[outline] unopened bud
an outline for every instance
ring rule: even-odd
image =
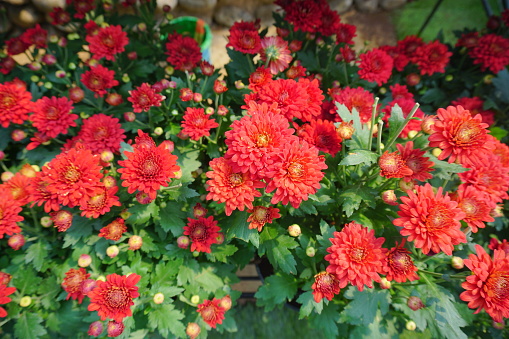
[[[451,263],[452,267],[456,269],[460,269],[464,268],[464,262],[462,258],[457,256],[453,256],[451,259]]]
[[[191,322],[190,324],[189,322],[186,328],[186,333],[189,337],[190,339],[194,339],[198,337],[201,331],[201,329],[199,325],[197,323]]]
[[[177,170],[179,171],[174,172],[175,178],[176,180],[177,178],[177,180],[182,178],[182,174],[183,174],[181,169]]]
[[[98,281],[102,281],[105,282],[106,281],[106,277],[104,275],[100,275],[96,280]]]
[[[200,93],[194,93],[193,96],[193,101],[198,103],[202,101],[203,99],[202,94]]]
[[[153,200],[149,195],[148,193],[142,192],[138,192],[135,197],[137,201],[141,204],[148,204],[152,202]]]
[[[8,240],[8,244],[12,249],[17,251],[18,250],[25,244],[25,238],[22,234],[18,233],[11,236]]]
[[[123,332],[125,327],[123,323],[124,322],[118,322],[111,320],[113,321],[109,321],[107,327],[107,331],[108,337],[116,337],[120,336]]]
[[[382,277],[380,283],[380,287],[383,289],[390,289],[392,285],[390,281],[388,281],[386,277]]]
[[[502,321],[498,322],[497,322],[493,320],[492,321],[492,325],[495,329],[500,330],[504,330],[505,326],[505,322],[503,318]]]
[[[26,134],[23,130],[17,129],[16,129],[11,132],[11,136],[12,140],[17,142],[21,141],[26,138],[27,135]]]
[[[408,133],[408,138],[411,139],[413,139],[416,135],[417,137],[418,131],[412,130],[411,130]]]
[[[118,246],[114,245],[111,245],[113,246],[109,246],[106,250],[106,254],[111,258],[112,258],[116,257],[119,253],[119,249]]]
[[[314,247],[310,247],[306,248],[306,255],[309,257],[314,257],[316,253],[316,251]]]
[[[294,237],[298,237],[301,233],[301,229],[299,225],[297,224],[293,224],[288,227],[288,231],[290,235],[290,236]]]
[[[426,115],[423,119],[421,123],[421,128],[424,133],[428,134],[432,134],[434,131],[435,130],[431,127],[435,124],[435,117],[430,115]]]
[[[114,160],[114,154],[109,150],[103,150],[105,151],[101,152],[100,157],[102,161],[108,163]]]
[[[227,295],[222,298],[221,297],[219,304],[217,305],[221,307],[227,311],[232,308],[232,301],[230,296],[228,295]]]
[[[56,77],[61,79],[66,77],[67,74],[66,73],[64,70],[57,70],[55,73],[55,75]]]
[[[87,267],[91,264],[92,260],[91,256],[87,254],[82,254],[78,259],[78,266],[83,268]]]
[[[419,297],[415,296],[410,296],[407,301],[407,306],[414,311],[416,311],[424,307],[424,305],[422,301]]]
[[[126,220],[133,214],[131,213],[126,209],[124,210],[120,213],[119,214],[122,219]]]
[[[190,300],[192,304],[198,304],[200,301],[200,297],[197,295],[193,295]]]
[[[341,122],[338,128],[336,129],[339,135],[343,140],[347,140],[352,138],[353,133],[355,132],[355,128],[352,125],[352,124],[344,122]]]
[[[391,205],[398,205],[397,199],[398,200],[397,196],[395,194],[394,190],[387,190],[382,192],[381,196],[384,203]]]
[[[183,235],[178,238],[177,239],[177,244],[179,248],[186,249],[189,247],[190,241],[189,237]]]
[[[134,112],[125,112],[124,115],[124,119],[128,122],[132,122],[136,120],[136,116]]]
[[[49,216],[45,216],[40,219],[41,226],[42,226],[46,228],[50,227],[54,224]]]
[[[399,186],[402,191],[406,192],[409,190],[413,190],[415,186],[415,183],[412,181],[408,181],[408,182],[402,179],[399,182]]]
[[[223,243],[225,238],[224,239],[224,234],[222,233],[218,233],[217,237],[216,238],[216,243],[219,245]]]
[[[406,325],[406,329],[409,331],[414,331],[416,328],[416,323],[414,321],[410,320],[408,321],[407,321]]]
[[[27,307],[31,305],[32,301],[31,297],[29,296],[25,296],[21,298],[19,304],[22,307]]]
[[[14,175],[15,174],[9,171],[5,171],[7,172],[3,172],[0,176],[0,178],[2,182],[6,182],[10,180]]]
[[[92,279],[85,279],[81,284],[81,290],[84,295],[86,295],[94,289],[97,285],[97,284],[96,280]]]
[[[164,302],[164,298],[165,298],[163,293],[156,293],[153,298],[154,303],[157,304],[162,304]]]
[[[442,152],[443,151],[439,148],[434,148],[432,151],[432,155],[438,158]]]
[[[156,127],[155,126],[154,131],[153,133],[157,136],[159,136],[163,134],[164,132],[163,128],[161,127]]]
[[[128,242],[129,246],[128,250],[137,250],[141,248],[143,244],[143,238],[137,235],[134,235],[130,237]]]
[[[98,321],[96,321],[90,324],[89,329],[87,333],[89,336],[93,336],[96,337],[100,336],[103,330],[103,326],[102,322]]]

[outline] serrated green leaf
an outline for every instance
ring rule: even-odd
[[[185,219],[187,214],[181,210],[181,205],[176,202],[171,201],[167,203],[166,207],[160,209],[159,219],[158,220],[160,225],[165,232],[170,231],[175,238],[183,234],[183,228],[186,224]]]
[[[506,136],[509,132],[506,130],[502,128],[495,126],[489,128],[490,130],[490,134],[497,139],[500,140]]]
[[[63,248],[66,248],[70,246],[74,246],[81,238],[85,238],[93,233],[93,225],[96,221],[92,219],[89,219],[79,216],[74,215],[73,220],[71,227],[65,232]]]
[[[201,167],[201,163],[198,159],[200,152],[197,150],[190,150],[182,152],[181,153],[179,149],[175,149],[174,154],[178,157],[177,162],[182,172],[181,182],[183,183],[195,181],[191,173]]]
[[[274,275],[268,277],[264,280],[264,284],[259,288],[255,295],[257,305],[265,307],[265,311],[270,311],[276,306],[280,306],[288,301],[292,300],[297,291],[297,282],[296,278],[290,275],[278,272]]]
[[[44,263],[46,262],[48,253],[49,245],[45,242],[39,240],[39,241],[29,246],[26,252],[25,259],[25,263],[32,263],[35,269],[40,272]]]
[[[228,262],[228,258],[236,252],[238,248],[234,245],[230,244],[222,244],[218,246],[214,246],[212,252],[207,254],[207,257],[211,259],[211,261],[218,261],[226,263]]]
[[[434,156],[430,154],[426,156],[428,156],[430,161],[434,162],[433,168],[436,170],[432,172],[434,177],[446,180],[450,180],[454,174],[461,173],[469,170],[458,164],[454,163],[449,163],[446,161],[439,160]]]
[[[436,285],[438,292],[436,295],[439,301],[436,305],[436,309],[435,320],[441,333],[447,338],[460,338],[467,338],[466,334],[459,328],[466,326],[467,324],[458,312],[454,304],[454,298],[449,291],[439,285]]]
[[[390,318],[384,318],[381,314],[380,310],[376,310],[376,315],[373,322],[372,322],[366,326],[358,326],[351,332],[350,338],[366,338],[389,339],[399,339],[398,333],[396,329],[394,324],[394,320]]]
[[[62,290],[60,285],[57,281],[57,277],[53,275],[44,279],[39,287],[39,293],[41,296],[41,302],[44,307],[49,310],[53,310],[57,309],[60,305],[54,302],[57,296]]]
[[[338,323],[340,313],[338,311],[338,305],[333,303],[329,303],[328,305],[324,305],[323,311],[319,314],[311,314],[309,318],[312,326],[313,327],[320,330],[326,338],[337,338],[339,333],[338,326],[337,321]]]
[[[213,293],[222,288],[224,284],[222,279],[214,273],[214,267],[204,267],[199,273],[195,275],[193,280],[199,284],[205,291]]]
[[[434,103],[439,102],[445,99],[446,95],[442,89],[438,88],[432,88],[427,90],[425,94],[420,98],[420,102],[425,103]]]
[[[350,217],[360,206],[362,202],[366,202],[369,207],[374,207],[376,204],[375,197],[376,191],[368,187],[353,187],[347,189],[340,193],[338,198],[338,202],[343,206],[343,209],[347,217]]]
[[[247,212],[243,211],[234,211],[232,215],[228,220],[229,222],[222,228],[226,230],[226,234],[228,239],[237,238],[245,241],[246,242],[251,242],[254,246],[258,248],[260,244],[260,237],[257,229],[249,229],[249,225],[247,221]]]
[[[313,291],[308,291],[303,293],[302,293],[297,300],[297,302],[298,302],[302,305],[299,311],[299,319],[302,319],[308,316],[314,311],[318,314],[322,313],[324,303],[322,299],[318,304],[314,299],[312,292]]]
[[[322,219],[321,221],[320,219],[320,229],[321,235],[317,235],[317,240],[320,245],[327,248],[331,246],[330,238],[334,238],[334,232],[336,231],[335,227],[330,227],[327,223],[327,222]]]
[[[134,224],[138,225],[147,224],[151,217],[157,217],[159,213],[159,208],[155,200],[148,204],[137,204],[129,208],[128,210],[131,214],[127,221]]]
[[[40,278],[32,267],[23,267],[22,269],[18,269],[13,276],[12,280],[12,286],[15,286],[19,292],[23,295],[31,294],[37,291],[42,279]]]
[[[376,162],[378,158],[377,154],[373,152],[365,150],[351,150],[347,155],[339,164],[340,165],[345,165],[345,166],[361,164],[370,164]]]
[[[189,282],[193,281],[194,277],[198,274],[199,270],[199,265],[195,260],[191,260],[183,263],[180,267],[177,278],[177,282],[178,286],[181,286]]]
[[[140,59],[135,64],[130,70],[129,72],[137,77],[147,77],[150,73],[154,72],[157,67],[157,66],[153,64],[150,60],[146,60]]]
[[[153,331],[158,330],[160,334],[164,337],[168,337],[170,332],[176,336],[183,338],[186,337],[184,324],[180,321],[184,318],[184,316],[181,311],[177,310],[173,304],[164,304],[153,308],[151,312],[148,315],[148,327]]]
[[[23,312],[21,313],[14,326],[15,335],[19,338],[28,339],[36,339],[47,334],[46,330],[41,324],[43,320],[41,316],[36,313]]]
[[[182,266],[183,262],[183,258],[178,258],[168,262],[159,262],[155,267],[155,269],[151,276],[151,281],[150,279],[151,284],[163,284],[167,282],[173,282],[174,278],[179,272]]]
[[[360,116],[358,112],[354,109],[351,113],[345,105],[336,102],[337,112],[338,114],[344,122],[348,122],[352,121],[355,131],[351,139],[346,142],[347,146],[351,149],[355,149],[359,150],[368,148],[368,142],[370,137],[370,132],[369,127],[365,124],[361,123]]]
[[[356,288],[352,286],[344,293],[344,297],[351,300],[345,308],[340,317],[341,321],[356,325],[368,325],[375,320],[377,310],[381,311],[382,316],[386,314],[388,311],[391,300],[390,294],[388,290],[383,290],[365,289],[361,292]]]
[[[279,268],[285,273],[296,274],[296,262],[294,257],[289,250],[298,246],[298,244],[293,237],[283,234],[278,234],[277,228],[270,228],[266,227],[259,236],[261,241],[259,251],[261,255],[266,253],[270,262],[276,269]]]
[[[399,137],[396,134],[405,121],[405,116],[404,118],[403,112],[401,108],[398,104],[396,104],[392,107],[390,116],[388,120],[389,126],[390,126],[389,131],[389,135],[388,140],[393,140],[393,138]]]

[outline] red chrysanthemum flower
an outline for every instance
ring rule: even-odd
[[[340,284],[339,280],[334,276],[336,275],[324,271],[319,273],[314,276],[315,280],[311,287],[313,290],[312,294],[316,303],[319,303],[325,296],[329,301],[333,299],[334,295],[339,294],[340,290]]]
[[[115,54],[121,53],[125,51],[125,47],[129,42],[126,32],[122,31],[121,25],[115,26],[112,25],[107,27],[100,27],[95,35],[87,35],[85,39],[89,44],[89,49],[92,54],[92,58],[98,60],[104,57],[106,60],[115,61]]]
[[[407,166],[412,170],[412,174],[402,177],[407,182],[416,180],[421,181],[425,181],[432,178],[430,172],[435,170],[431,167],[435,164],[427,157],[423,156],[425,152],[419,149],[414,149],[413,141],[408,141],[405,145],[397,144],[397,148],[401,155],[401,157]]]
[[[0,239],[2,239],[6,233],[6,235],[11,235],[16,234],[21,232],[21,228],[17,224],[17,222],[21,222],[25,219],[19,215],[22,209],[18,201],[12,199],[10,191],[6,188],[0,187]]]
[[[182,132],[186,134],[193,140],[198,140],[204,136],[210,136],[210,129],[218,127],[219,125],[215,120],[210,118],[210,115],[206,114],[203,108],[196,108],[188,107],[184,113],[183,120],[181,124],[182,128]]]
[[[5,75],[9,74],[16,66],[16,61],[10,56],[8,55],[4,57],[0,57],[0,73],[4,74]]]
[[[38,129],[39,132],[50,138],[54,138],[61,133],[66,134],[69,127],[75,127],[76,123],[75,120],[78,119],[78,115],[70,112],[74,108],[72,105],[72,101],[65,97],[60,98],[54,97],[43,97],[35,102],[33,110],[34,113],[30,116],[33,126]]]
[[[457,192],[451,197],[458,203],[458,207],[466,214],[465,218],[463,219],[471,229],[473,233],[477,233],[478,228],[485,228],[485,222],[492,222],[495,220],[489,213],[497,206],[486,196],[486,193],[482,191],[478,191],[474,186],[460,186]]]
[[[496,34],[486,34],[479,38],[476,46],[469,50],[469,56],[474,59],[473,64],[480,64],[481,70],[484,71],[488,69],[495,74],[504,69],[509,63],[509,39],[508,39]]]
[[[73,218],[73,214],[69,211],[67,210],[58,210],[50,213],[50,218],[53,223],[53,227],[57,228],[58,232],[64,232],[68,230],[72,225]]]
[[[197,66],[202,58],[200,47],[197,42],[193,38],[179,34],[176,32],[168,36],[168,41],[166,44],[167,54],[168,56],[166,60],[177,70],[190,71]]]
[[[412,259],[409,254],[410,252],[402,246],[406,243],[404,238],[402,242],[399,246],[396,242],[396,246],[390,249],[386,254],[386,259],[384,262],[384,267],[383,269],[386,275],[386,279],[389,281],[395,281],[401,283],[408,281],[412,281],[420,279],[416,273],[418,269],[414,264]]]
[[[197,219],[188,218],[188,222],[186,226],[184,226],[184,233],[182,234],[189,236],[191,243],[190,251],[193,252],[195,251],[200,252],[211,253],[211,245],[217,243],[218,232],[221,230],[213,216],[209,216],[208,218],[200,217]]]
[[[462,287],[466,290],[460,294],[460,300],[468,302],[468,308],[477,309],[474,314],[478,313],[483,309],[492,317],[495,322],[500,322],[505,318],[509,318],[509,256],[503,250],[495,250],[493,259],[488,255],[482,246],[476,245],[476,255],[470,254],[468,259],[464,260],[465,265],[472,271],[472,275],[466,277],[466,281],[462,283]]]
[[[44,172],[40,171],[41,172],[37,172],[32,182],[32,185],[28,186],[30,194],[31,208],[35,205],[40,206],[44,203],[44,210],[47,214],[52,211],[56,211],[60,209],[60,205],[58,195],[55,195],[48,191],[48,187],[49,183]]]
[[[413,172],[403,159],[400,153],[396,152],[389,153],[388,151],[385,151],[379,159],[378,163],[380,167],[380,175],[386,178],[401,178],[411,176]]]
[[[11,302],[11,298],[7,296],[12,294],[16,291],[16,287],[7,287],[7,285],[0,284],[0,305],[3,305],[8,303]],[[0,318],[6,317],[8,314],[4,308],[0,306]]]
[[[297,79],[301,77],[305,77],[306,75],[306,68],[300,65],[294,65],[292,66],[286,70],[285,74],[288,79]]]
[[[64,9],[61,7],[54,7],[52,11],[49,14],[50,19],[51,17],[51,22],[49,22],[53,25],[65,25],[70,22],[71,18],[70,14]]]
[[[390,85],[390,89],[393,100],[394,100],[402,98],[409,99],[414,99],[414,94],[410,93],[407,86],[398,84]]]
[[[204,300],[203,303],[198,305],[197,311],[201,316],[206,323],[213,328],[216,328],[216,324],[221,324],[225,317],[224,315],[226,311],[220,304],[221,300],[219,299],[213,298],[213,300]]]
[[[39,24],[36,24],[36,26],[32,28],[30,28],[24,31],[20,38],[25,44],[29,46],[33,45],[37,48],[46,48],[47,46],[47,32],[45,29],[41,28]]]
[[[381,248],[386,238],[376,238],[373,231],[355,222],[351,222],[344,227],[340,232],[334,232],[334,238],[330,238],[332,245],[327,250],[328,254],[324,257],[329,263],[325,271],[335,275],[339,282],[339,288],[344,288],[349,283],[357,287],[360,292],[366,286],[373,289],[373,280],[380,283],[380,277],[378,273],[382,273],[383,263],[385,259],[385,249]]]
[[[317,30],[320,33],[325,36],[331,36],[337,33],[339,29],[340,23],[340,17],[337,11],[331,9],[327,3],[322,1],[321,11],[320,15],[321,22]]]
[[[234,164],[234,170],[242,172],[248,172],[259,177],[264,177],[267,167],[274,163],[274,159],[287,142],[290,140],[294,130],[289,128],[288,121],[281,115],[276,103],[269,106],[267,103],[258,104],[252,101],[248,103],[248,114],[240,119],[235,121],[231,125],[232,129],[224,134],[226,137],[225,142],[228,148],[225,154],[225,158],[230,159]]]
[[[380,49],[373,49],[369,51],[359,55],[360,60],[358,73],[360,78],[372,82],[376,82],[378,86],[380,86],[388,81],[392,73],[393,65],[393,59],[387,53]]]
[[[85,205],[81,205],[80,208],[82,211],[81,215],[90,218],[97,218],[102,215],[110,211],[111,207],[116,206],[121,206],[119,199],[116,195],[118,189],[117,185],[109,188],[102,187],[102,191],[93,196],[89,197],[89,198]]]
[[[331,154],[334,157],[339,150],[341,150],[341,143],[342,139],[337,132],[334,123],[330,121],[318,119],[319,120],[313,120],[308,124],[304,124],[300,129],[298,135],[304,140],[318,148],[320,151]]]
[[[504,239],[501,241],[495,238],[491,238],[488,248],[494,251],[495,250],[501,250],[505,252],[507,256],[508,254],[509,256],[509,242],[505,239]]]
[[[249,83],[248,88],[254,92],[258,92],[264,86],[272,80],[272,75],[269,69],[268,69],[263,66],[257,68],[254,72],[252,72],[249,78]]]
[[[5,42],[7,54],[10,56],[14,56],[25,52],[30,46],[30,45],[24,42],[21,38],[22,37],[13,37]]]
[[[299,29],[304,32],[316,32],[318,27],[321,26],[321,15],[318,15],[322,12],[321,8],[324,6],[329,6],[323,1],[314,1],[310,0],[296,1],[277,0],[274,4],[281,6],[285,12],[285,16],[284,17],[286,21],[293,25],[294,31],[298,31]]]
[[[385,114],[383,119],[387,124],[387,126],[390,126],[388,120],[390,117],[394,106],[398,105],[401,109],[403,113],[403,117],[406,118],[412,110],[417,102],[412,98],[407,98],[399,97],[389,102],[387,106],[382,109]],[[407,138],[410,131],[421,131],[421,120],[424,116],[424,112],[419,108],[414,113],[413,117],[421,119],[411,119],[407,124],[402,131],[400,135],[401,138]]]
[[[95,154],[99,154],[105,151],[110,151],[113,153],[118,154],[120,149],[120,144],[125,140],[124,130],[122,129],[118,118],[117,118],[100,113],[92,116],[84,120],[80,131],[77,136],[85,147],[90,150]]]
[[[495,121],[495,112],[491,110],[484,110],[483,108],[484,102],[481,98],[477,97],[473,97],[471,98],[467,97],[463,97],[452,101],[452,104],[456,106],[462,106],[466,110],[470,111],[470,112],[473,117],[479,114],[482,116],[482,122],[487,124],[491,126]]]
[[[292,139],[284,148],[268,173],[268,177],[273,179],[267,184],[266,193],[276,190],[270,202],[275,205],[279,202],[285,205],[289,203],[295,208],[298,208],[301,202],[308,199],[309,194],[314,194],[320,187],[320,182],[324,175],[322,171],[327,168],[324,157],[318,155],[318,149],[305,141],[297,139]]]
[[[126,99],[132,103],[133,108],[133,112],[138,113],[144,111],[148,111],[152,106],[159,107],[161,106],[161,102],[165,99],[165,96],[157,93],[150,85],[146,83],[142,83],[142,85],[138,87],[134,90],[129,91],[130,97]]]
[[[321,106],[324,99],[323,93],[321,89],[320,90],[320,85],[317,79],[310,80],[306,78],[299,78],[298,81],[298,85],[305,88],[308,95],[306,99],[307,99],[307,105],[300,110],[293,112],[293,117],[297,118],[305,122],[311,121],[321,114]]]
[[[83,281],[84,281],[90,277],[90,274],[86,272],[85,268],[74,269],[72,268],[64,274],[67,276],[63,279],[62,285],[63,289],[68,293],[66,300],[70,298],[74,300],[78,300],[78,303],[81,304],[85,296],[82,290],[82,285]]]
[[[487,136],[489,124],[482,123],[482,119],[480,115],[472,116],[469,111],[460,106],[449,106],[447,109],[439,108],[437,112],[437,119],[432,127],[434,132],[428,138],[430,147],[438,147],[443,150],[437,159],[442,160],[448,158],[449,163],[457,161],[464,165],[471,164],[474,159],[488,152],[491,153],[494,148],[494,144],[490,142]]]
[[[25,87],[14,82],[8,82],[4,83],[0,83],[0,125],[6,129],[12,123],[17,124],[21,124],[28,119],[28,114],[32,109],[33,103],[29,100],[33,99],[31,93],[27,91]]]
[[[238,21],[233,24],[229,30],[230,36],[229,34],[228,41],[226,47],[231,47],[235,50],[247,54],[257,54],[261,47],[261,39],[258,31],[260,27],[260,20],[258,19],[254,22],[250,22]]]
[[[491,135],[488,135],[489,139],[491,139],[491,141],[495,146],[495,150],[494,148],[493,153],[499,157],[501,165],[509,170],[509,145],[506,144],[501,142],[497,139]]]
[[[354,44],[353,38],[357,36],[356,33],[356,26],[354,25],[344,23],[340,23],[339,22],[338,27],[336,34],[336,44],[345,43],[343,44],[352,45]]]
[[[32,178],[22,174],[21,172],[17,172],[13,177],[6,182],[2,184],[0,184],[0,188],[4,188],[9,191],[12,199],[18,202],[21,207],[31,201],[31,192],[29,188],[32,184],[33,180]]]
[[[289,50],[288,43],[279,36],[269,36],[261,40],[261,46],[260,55],[261,59],[265,65],[269,68],[271,73],[275,75],[279,73],[284,71],[289,65],[292,60],[291,51]]]
[[[223,157],[212,159],[209,164],[212,170],[207,172],[206,176],[211,180],[207,180],[207,200],[213,200],[219,203],[225,203],[225,211],[226,215],[231,215],[232,211],[238,209],[242,212],[245,207],[252,210],[255,197],[260,197],[261,193],[256,189],[265,187],[265,184],[259,180],[253,179],[249,172],[242,173],[233,170],[231,161]]]
[[[423,45],[416,48],[413,61],[418,65],[421,75],[432,75],[435,73],[445,73],[445,68],[449,62],[452,52],[448,51],[448,47],[438,41],[434,41]]]
[[[98,97],[102,97],[108,92],[106,90],[118,85],[120,83],[114,79],[115,72],[99,64],[93,67],[92,67],[81,75],[81,82],[90,90],[96,94],[93,95],[97,98]]]
[[[106,226],[100,229],[99,237],[103,237],[109,240],[116,241],[118,241],[127,230],[124,219],[120,218],[116,218],[115,220],[110,223]]]
[[[458,40],[456,44],[456,47],[465,47],[469,49],[474,47],[478,45],[479,36],[479,32],[475,31],[476,32],[470,32],[462,34],[460,38]]]
[[[362,123],[367,123],[371,118],[374,101],[374,97],[372,93],[368,91],[361,87],[353,88],[348,87],[344,87],[332,95],[333,101],[345,105],[352,113],[354,109],[358,112]],[[332,114],[337,114],[334,106]]]
[[[142,130],[138,130],[138,136],[135,137],[135,143],[133,146],[137,148],[148,148],[148,149],[157,147],[154,141],[150,136],[148,133],[144,133]]]
[[[249,229],[256,229],[261,232],[266,223],[272,223],[273,220],[282,217],[279,213],[279,209],[274,207],[254,206],[253,208],[248,210],[249,216],[247,220],[250,224],[248,225]]]
[[[92,290],[88,295],[90,298],[90,303],[88,307],[89,311],[97,311],[102,321],[108,319],[112,319],[118,322],[122,322],[123,318],[128,316],[132,316],[132,312],[130,308],[134,304],[133,299],[139,297],[138,289],[135,285],[139,282],[142,276],[132,273],[127,276],[121,276],[117,274],[111,274],[106,277],[106,281],[97,280],[97,287]]]
[[[124,167],[117,170],[121,174],[122,186],[128,188],[128,193],[133,193],[137,190],[141,192],[147,193],[152,200],[156,198],[157,192],[162,186],[167,187],[170,180],[175,177],[180,168],[176,163],[177,157],[169,152],[163,143],[156,147],[134,147],[134,152],[124,151],[124,155],[128,158],[117,163]]]
[[[465,213],[459,208],[457,203],[450,198],[448,194],[442,195],[443,190],[440,186],[435,194],[432,187],[428,182],[423,186],[415,186],[416,192],[414,193],[411,189],[407,191],[408,197],[405,196],[401,197],[402,204],[400,204],[398,214],[400,217],[393,220],[393,224],[400,227],[404,227],[400,231],[401,235],[408,236],[408,241],[413,241],[416,248],[421,248],[423,253],[427,254],[431,251],[437,253],[442,251],[448,255],[452,255],[453,246],[462,243],[466,243],[466,239],[465,235],[460,228],[461,226],[460,221],[465,217]]]
[[[70,207],[85,205],[89,198],[101,192],[102,189],[101,180],[103,176],[99,162],[99,158],[93,155],[91,151],[82,147],[77,147],[69,150],[68,152],[59,154],[47,165],[42,168],[44,179],[47,184],[46,189],[50,194],[56,196],[60,204]]]

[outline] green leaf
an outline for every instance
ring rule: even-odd
[[[341,165],[345,165],[345,166],[361,164],[366,164],[368,165],[377,161],[378,157],[379,156],[375,153],[370,151],[364,150],[353,150],[348,153],[348,155],[338,164]]]
[[[47,262],[47,258],[49,246],[46,242],[40,240],[27,248],[25,258],[25,263],[32,263],[35,269],[39,272],[41,272],[44,263]]]
[[[190,260],[192,261],[187,261],[182,265],[180,267],[177,278],[177,282],[178,286],[181,286],[189,282],[193,281],[196,275],[198,274],[199,270],[199,264],[194,260]]]
[[[395,327],[393,318],[384,318],[381,314],[380,310],[376,310],[376,315],[373,322],[366,326],[358,326],[350,333],[350,338],[366,338],[389,339],[399,339],[398,332]]]
[[[183,338],[186,337],[184,324],[180,321],[184,318],[184,316],[181,311],[175,309],[175,306],[172,304],[164,304],[153,308],[148,315],[148,327],[153,331],[158,330],[160,334],[164,337],[168,337],[170,332],[176,336]]]
[[[151,216],[155,218],[159,213],[159,208],[155,200],[148,204],[137,204],[129,208],[128,211],[132,214],[127,220],[128,222],[133,223],[137,225],[147,224],[149,221]]]
[[[201,167],[201,163],[198,159],[200,153],[199,150],[188,150],[181,153],[179,149],[175,149],[173,153],[178,157],[177,163],[180,167],[182,174],[181,181],[182,183],[195,181],[191,173]]]
[[[226,66],[229,75],[234,76],[235,74],[241,78],[245,78],[245,79],[249,78],[250,74],[250,70],[251,70],[253,66],[252,61],[248,60],[251,56],[229,48],[227,48],[227,53],[231,61]],[[235,68],[234,68],[230,65],[235,65]]]
[[[212,267],[202,268],[201,272],[194,276],[193,280],[199,284],[205,291],[213,293],[222,288],[224,284],[222,280],[219,276],[214,273],[214,268]]]
[[[243,211],[234,211],[232,217],[229,218],[227,225],[222,226],[226,229],[226,233],[228,240],[234,238],[238,238],[247,242],[251,242],[254,246],[258,248],[260,244],[260,236],[257,229],[249,229],[249,224],[247,221],[247,212]]]
[[[15,286],[21,295],[25,295],[35,293],[38,289],[42,279],[38,276],[34,269],[30,267],[23,267],[23,269],[19,268],[13,276],[12,286]]]
[[[320,314],[311,314],[309,318],[312,326],[322,332],[326,338],[337,338],[339,332],[337,323],[339,319],[338,305],[333,303],[329,303],[325,306]]]
[[[502,101],[506,103],[509,103],[509,71],[506,69],[504,69],[498,73],[496,77],[492,79],[492,82],[495,88],[495,96]]]
[[[177,203],[178,202],[168,201],[166,207],[160,209],[159,219],[158,220],[160,225],[165,232],[171,231],[171,232],[175,238],[183,234],[183,228],[186,224],[185,219],[187,214],[181,210],[181,204]]]
[[[279,268],[285,273],[296,274],[296,262],[294,257],[289,250],[298,246],[298,244],[293,237],[283,234],[278,234],[278,230],[274,228],[265,227],[260,236],[261,243],[259,250],[261,256],[266,253],[270,262],[276,269]]]
[[[351,139],[347,141],[347,145],[352,149],[367,149],[368,145],[369,137],[371,139],[369,125],[361,123],[360,116],[358,112],[354,109],[351,113],[345,105],[336,102],[337,112],[338,114],[344,122],[348,122],[352,121],[355,131]]]
[[[334,232],[336,231],[335,227],[330,227],[325,220],[320,220],[320,229],[321,235],[317,235],[317,240],[320,245],[326,248],[330,247],[332,245],[330,240],[328,239],[333,238],[334,238]]]
[[[444,100],[446,97],[446,93],[445,95],[444,91],[439,88],[432,88],[428,90],[427,90],[425,94],[420,98],[420,102],[425,103],[431,103],[436,102],[434,103]]]
[[[490,134],[496,138],[496,139],[500,140],[506,136],[509,132],[506,130],[502,128],[494,126],[495,127],[490,127]]]
[[[301,303],[302,305],[299,312],[299,319],[302,319],[310,315],[313,311],[313,310],[318,314],[322,313],[324,303],[322,299],[319,303],[315,302],[312,292],[313,291],[309,291],[302,293],[297,300],[297,302]]]
[[[152,285],[157,284],[163,284],[166,282],[173,282],[174,278],[182,267],[183,261],[182,257],[165,263],[160,261],[155,267],[155,269],[151,276],[150,281]]]
[[[36,313],[31,313],[25,312],[21,313],[14,327],[15,334],[18,338],[29,339],[36,339],[47,334],[46,330],[41,324],[43,320],[41,316]]]
[[[156,65],[152,62],[150,60],[144,59],[146,60],[140,59],[142,60],[137,60],[137,61],[134,66],[130,69],[129,73],[137,77],[146,77],[151,73],[152,73],[157,69],[157,65]]]
[[[228,262],[228,258],[235,253],[238,249],[237,247],[231,244],[221,244],[223,245],[215,246],[210,254],[207,254],[207,256],[212,262],[218,261],[226,263]]]
[[[373,189],[368,187],[353,187],[345,190],[340,194],[338,198],[338,202],[343,206],[343,210],[348,218],[357,210],[358,210],[362,202],[365,202],[368,206],[373,208],[376,204],[375,197],[377,192]]]
[[[396,104],[392,107],[390,116],[388,120],[389,126],[390,126],[389,131],[389,135],[388,140],[393,140],[393,138],[399,137],[396,134],[405,121],[405,118],[402,110],[398,104]]]
[[[63,248],[66,248],[70,246],[74,246],[81,238],[85,238],[92,234],[94,228],[93,226],[97,221],[79,216],[73,216],[73,221],[71,227],[65,232]]]
[[[376,290],[367,288],[361,292],[356,288],[352,286],[345,292],[344,297],[348,299],[352,300],[345,308],[340,317],[341,321],[356,325],[368,325],[374,321],[376,316],[377,310],[381,311],[383,317],[388,311],[391,300],[390,294],[388,290]]]
[[[292,300],[297,291],[297,287],[298,283],[295,277],[290,275],[278,272],[274,275],[270,276],[265,279],[264,283],[258,290],[255,295],[257,305],[265,307],[265,311],[270,311],[276,306],[280,306],[288,301]]]
[[[438,285],[435,285],[439,293],[435,294],[439,301],[435,305],[436,309],[435,320],[441,333],[447,338],[467,338],[464,332],[459,328],[468,325],[460,315],[454,304],[455,300],[451,293],[444,288]]]
[[[445,161],[438,160],[437,158],[430,154],[426,156],[428,156],[430,161],[434,162],[433,168],[436,170],[432,172],[434,177],[446,180],[450,180],[452,178],[453,174],[460,173],[467,171],[468,169],[458,164],[454,163],[449,163]]]

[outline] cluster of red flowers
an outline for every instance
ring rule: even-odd
[[[222,322],[225,318],[225,314],[231,307],[232,302],[230,297],[231,296],[227,295],[220,299],[214,298],[211,300],[205,300],[203,303],[198,305],[197,312],[201,315],[202,319],[211,327],[215,329],[218,324],[222,324]]]

